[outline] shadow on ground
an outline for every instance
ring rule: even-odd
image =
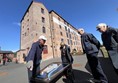
[[[92,77],[89,73],[85,72],[79,70],[73,69],[75,80],[75,82],[73,83],[91,83],[87,81],[89,80],[88,79]],[[63,79],[63,82],[65,83],[69,83],[67,79]]]
[[[106,75],[109,81],[109,83],[118,83],[118,75],[115,71],[111,62],[109,58],[99,57],[100,62],[104,72]],[[90,72],[91,72],[89,66],[87,62],[85,68]]]

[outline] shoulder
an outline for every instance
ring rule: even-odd
[[[39,42],[35,42],[31,45],[34,46],[38,46],[39,44]]]
[[[66,48],[71,48],[67,45],[65,45]]]
[[[89,38],[93,37],[93,34],[91,33],[87,33],[87,35]]]
[[[116,28],[110,27],[108,27],[108,31],[109,30],[111,31],[116,30]]]

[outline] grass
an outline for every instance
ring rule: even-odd
[[[109,57],[108,54],[107,49],[106,51],[105,47],[101,47],[100,49],[104,57],[104,58],[108,58]]]

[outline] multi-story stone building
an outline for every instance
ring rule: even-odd
[[[54,11],[50,11],[50,13],[43,4],[39,2],[32,1],[25,13],[21,21],[21,30],[20,45],[20,49],[17,53],[17,60],[18,58],[19,62],[23,62],[23,57],[27,56],[28,53],[30,49],[33,42],[37,41],[39,36],[42,35],[46,36],[47,37],[47,41],[45,45],[45,48],[43,52],[43,59],[47,59],[56,57],[60,56],[60,42],[63,41],[71,47],[71,51],[72,49],[76,49],[78,51],[82,51],[80,39],[80,37],[77,32],[77,29],[75,28],[64,19],[58,14]]]

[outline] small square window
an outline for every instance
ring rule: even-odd
[[[44,10],[45,9],[41,8],[41,13],[44,14]]]
[[[42,27],[42,32],[45,33],[46,33],[46,31],[45,27]]]
[[[59,25],[60,29],[62,28],[61,25]]]
[[[46,18],[42,17],[42,22],[45,23],[45,19]]]
[[[65,39],[61,38],[61,42],[65,41],[63,40]]]
[[[63,36],[63,33],[61,32],[60,31],[60,35]]]

